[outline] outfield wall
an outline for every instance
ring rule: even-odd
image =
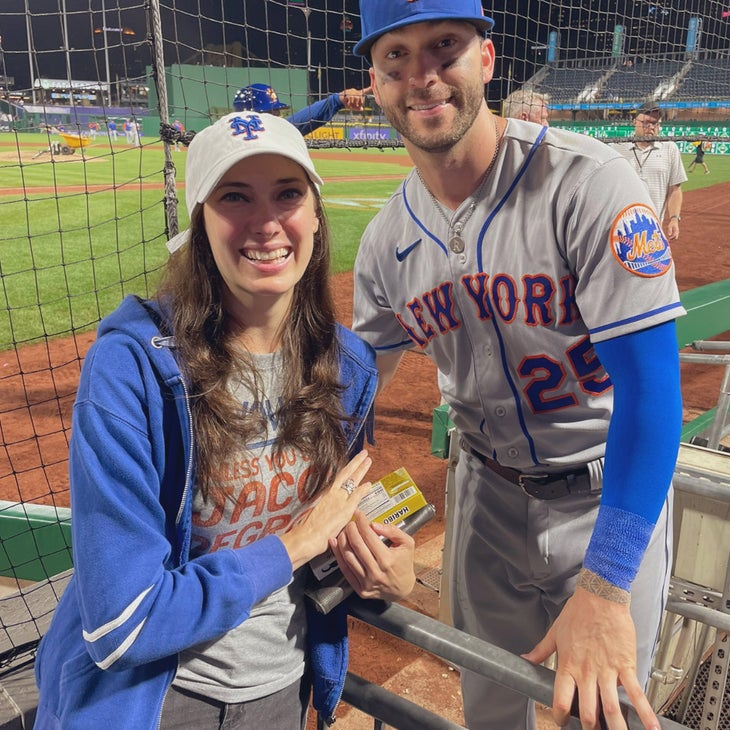
[[[708,138],[705,147],[707,152],[713,154],[730,154],[730,122],[724,123],[695,123],[687,124],[669,123],[663,124],[661,130],[662,136],[669,139],[676,138],[681,152],[686,153],[694,153],[693,145],[701,138]],[[635,130],[633,124],[623,124],[555,121],[550,123],[552,127],[573,131],[609,141],[618,141],[624,138],[629,138],[635,136]],[[724,138],[724,140],[718,140],[713,138]]]

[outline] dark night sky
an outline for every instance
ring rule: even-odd
[[[492,35],[499,58],[496,77],[500,79],[489,86],[488,97],[501,98],[508,74],[519,84],[528,78],[545,60],[545,48],[550,30],[560,30],[561,58],[610,55],[614,26],[620,22],[626,27],[626,52],[637,55],[683,51],[687,24],[691,15],[703,16],[703,48],[730,48],[730,18],[721,19],[722,10],[730,9],[730,0],[518,0],[510,3],[484,0],[485,11],[497,21]],[[350,50],[359,37],[358,0],[307,0],[311,12],[306,21],[303,11],[280,0],[161,0],[166,63],[192,62],[203,38],[205,45],[242,42],[253,57],[276,59],[272,66],[306,66],[306,30],[309,25],[312,66],[324,68],[322,90],[331,91],[365,82],[364,65]],[[92,31],[102,26],[102,5],[105,9],[107,28],[127,29],[127,33],[107,30],[111,76],[141,76],[150,59],[147,22],[143,0],[30,0],[34,74],[50,78],[67,78],[67,58],[73,79],[106,79],[103,35]],[[30,72],[24,0],[2,0],[0,19],[4,67],[0,71],[15,78],[15,89],[30,88]],[[60,12],[64,7],[70,48],[68,55],[62,49],[64,26]],[[344,15],[351,19],[354,25],[348,32],[340,28]]]

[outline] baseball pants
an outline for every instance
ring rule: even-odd
[[[596,495],[577,495],[550,501],[532,499],[472,456],[462,451],[456,471],[455,514],[450,518],[453,526],[453,545],[450,569],[452,613],[456,627],[518,655],[529,651],[542,638],[574,590],[577,577],[591,535],[600,497]],[[648,680],[669,584],[672,551],[671,490],[632,588],[631,612],[636,627],[638,672],[640,681]],[[523,695],[502,687],[477,674],[464,670],[461,677],[466,726],[471,730],[535,730],[534,702]]]

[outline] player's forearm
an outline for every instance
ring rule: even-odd
[[[628,590],[635,576],[656,522],[664,504],[674,469],[681,431],[682,415],[676,330],[673,321],[643,331],[595,344],[596,353],[611,377],[614,387],[614,409],[607,439],[602,499],[596,524],[584,562],[585,567],[611,583]]]

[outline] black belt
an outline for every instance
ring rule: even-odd
[[[586,466],[565,472],[550,474],[527,474],[515,469],[507,467],[477,451],[461,440],[460,444],[461,448],[503,478],[518,486],[528,495],[539,500],[551,500],[578,494],[599,494],[601,490],[592,488],[590,473]]]

